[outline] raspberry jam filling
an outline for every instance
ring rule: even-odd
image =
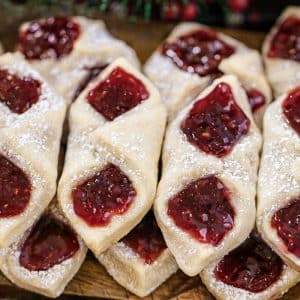
[[[149,97],[149,93],[143,83],[138,79],[132,75],[128,73],[120,67],[117,67],[110,73],[106,79],[102,81],[93,89],[87,94],[87,99],[91,106],[108,120],[110,121],[132,109],[143,101]]]
[[[286,246],[288,251],[300,258],[300,196],[291,200],[290,204],[285,207],[278,210],[273,216],[271,222],[272,227],[276,229],[279,236],[282,240]]]
[[[204,152],[220,157],[227,155],[244,135],[246,135],[250,126],[250,122],[248,118],[240,108],[235,101],[233,94],[229,85],[225,83],[219,83],[207,96],[195,102],[187,117],[181,124],[181,129],[189,142]]]
[[[173,42],[165,42],[162,47],[162,54],[170,58],[177,67],[189,73],[195,73],[201,76],[211,75],[215,78],[223,74],[218,68],[221,61],[234,53],[235,49],[217,37],[217,33],[210,29],[199,29],[186,35],[179,37]]]
[[[23,113],[30,109],[32,105],[38,102],[41,92],[41,83],[38,81],[29,77],[22,77],[22,78],[17,75],[9,73],[8,70],[0,69],[0,102],[4,103],[12,112],[19,114]]]
[[[32,187],[29,179],[25,173],[17,166],[5,157],[0,154],[0,218],[10,217],[15,216],[20,214],[24,211],[28,204],[30,200]]]
[[[161,254],[167,247],[162,235],[161,231],[156,222],[154,215],[151,210],[136,227],[126,236],[121,240],[124,243],[140,256],[139,257],[143,259],[146,264],[152,264]]]
[[[258,90],[253,88],[246,90],[246,91],[248,98],[248,99],[252,112],[256,112],[259,109],[265,105],[266,101],[265,96]]]
[[[294,16],[290,16],[281,23],[276,33],[271,41],[270,46],[268,53],[268,57],[275,58],[288,59],[298,61],[300,61],[300,18]]]
[[[88,85],[91,81],[99,75],[107,66],[107,64],[103,65],[97,65],[93,67],[85,68],[88,72],[88,73],[84,79],[79,85],[74,95],[73,101],[74,100],[80,95],[80,94]]]
[[[202,243],[209,243],[215,246],[219,244],[227,233],[233,228],[235,213],[231,203],[230,192],[220,179],[213,175],[211,176],[205,177],[192,182],[168,201],[168,214],[173,220],[177,226],[186,232],[192,237]]]
[[[69,54],[72,51],[74,43],[79,36],[80,32],[80,28],[78,24],[67,17],[58,16],[60,17],[52,17],[31,22],[25,31],[20,32],[18,49],[24,54],[27,59],[37,59],[41,60],[49,58],[58,59]]]
[[[262,292],[274,283],[280,278],[283,268],[283,263],[279,256],[268,247],[263,241],[257,233],[253,232],[247,240],[240,246],[236,249],[232,251],[219,262],[214,271],[216,278],[226,284],[255,293]]]
[[[108,164],[105,168],[83,182],[73,189],[72,192],[73,205],[75,213],[81,218],[90,226],[103,226],[108,225],[114,215],[122,215],[127,211],[135,198],[136,192],[129,178],[116,166],[112,164]]]
[[[33,228],[29,235],[21,247],[19,262],[21,266],[31,271],[45,271],[58,264],[74,256],[80,247],[76,234],[68,225],[50,214],[45,214]]]
[[[300,135],[300,87],[299,87],[290,92],[288,96],[284,101],[282,106],[283,108],[283,112],[291,127]]]

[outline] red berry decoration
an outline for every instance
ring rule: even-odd
[[[73,205],[75,213],[81,218],[90,226],[107,226],[114,215],[122,215],[127,211],[134,200],[136,196],[136,192],[129,178],[116,166],[112,164],[108,164],[105,168],[83,182],[73,189],[72,192]]]
[[[219,244],[227,233],[229,231],[233,228],[235,212],[230,202],[231,202],[230,192],[220,179],[212,175],[192,182],[168,201],[168,214],[173,220],[177,226],[188,233],[193,238],[202,243],[209,243],[215,246]]]
[[[289,204],[285,207],[278,210],[274,215],[271,222],[272,227],[276,229],[279,236],[282,240],[286,246],[288,251],[292,253],[298,257],[300,257],[300,196],[291,200]]]
[[[22,78],[17,75],[9,73],[10,72],[6,70],[0,69],[0,102],[4,103],[13,113],[21,114],[25,112],[30,109],[32,105],[38,102],[41,92],[41,83],[38,81],[29,77],[22,77]]]
[[[175,0],[168,0],[165,5],[163,5],[162,13],[161,18],[162,16],[162,19],[171,21],[178,20],[181,12],[181,5],[179,1]]]
[[[250,0],[228,0],[229,9],[234,13],[241,13],[245,11],[249,6],[250,4]]]
[[[117,67],[110,73],[106,79],[102,81],[94,88],[87,94],[87,99],[91,106],[108,120],[111,121],[117,117],[130,110],[148,98],[149,94],[146,88],[142,82],[138,79],[121,68]]]
[[[249,131],[250,121],[235,101],[230,86],[225,83],[219,83],[210,94],[194,103],[194,104],[187,117],[181,124],[181,129],[189,142],[201,150],[209,154],[219,157],[223,157],[231,152],[236,143]]]
[[[151,210],[136,227],[126,236],[120,241],[124,243],[140,256],[146,264],[152,264],[161,254],[167,247],[162,235],[161,231],[156,222],[154,215]]]
[[[300,18],[294,16],[290,16],[281,23],[276,33],[271,41],[270,46],[268,53],[268,57],[294,60],[300,62]]]
[[[195,20],[198,14],[198,5],[194,2],[196,1],[188,1],[188,3],[184,5],[183,6],[181,10],[180,19],[186,21],[190,21]]]
[[[255,293],[262,292],[278,280],[283,270],[283,263],[279,256],[268,247],[256,232],[253,232],[249,238],[240,246],[236,249],[232,251],[219,262],[214,271],[216,278],[228,285]]]
[[[31,183],[27,175],[17,166],[5,157],[2,155],[0,155],[0,218],[4,218],[16,216],[20,214],[24,211],[28,204],[30,200],[32,188]]]
[[[177,67],[189,73],[195,73],[201,76],[209,75],[215,78],[223,74],[218,68],[221,61],[235,52],[234,48],[218,38],[216,32],[210,29],[199,29],[195,31],[178,38],[173,42],[165,42],[162,47],[162,54],[170,58]]]
[[[300,135],[300,86],[289,93],[288,97],[284,100],[283,105],[283,112],[288,122],[293,129]]]
[[[61,221],[50,214],[45,214],[33,228],[29,235],[23,244],[20,251],[21,253],[19,259],[20,265],[31,271],[45,271],[58,264],[74,256],[80,247],[76,234],[67,224]]]
[[[18,49],[25,55],[27,59],[40,59],[40,60],[49,58],[58,59],[69,54],[72,51],[74,43],[79,36],[80,32],[80,28],[78,24],[74,22],[68,17],[51,17],[46,19],[42,19],[38,21],[31,22],[26,30],[20,33]]]

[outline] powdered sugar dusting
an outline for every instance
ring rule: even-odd
[[[80,34],[78,38],[74,43],[74,47],[70,54],[65,56],[58,60],[54,59],[32,60],[30,62],[47,80],[55,89],[57,93],[58,93],[64,97],[69,105],[72,101],[77,88],[89,73],[88,68],[98,65],[105,65],[122,56],[126,57],[132,64],[138,67],[139,66],[139,62],[135,53],[129,46],[113,37],[107,32],[104,23],[98,20],[93,20],[83,17],[72,17],[76,23],[80,25]],[[25,30],[28,24],[21,26],[21,30]]]
[[[22,78],[29,77],[39,81],[41,84],[41,93],[37,103],[33,104],[30,109],[21,114],[14,113],[4,104],[0,102],[0,152],[24,171],[30,179],[32,186],[31,198],[29,203],[25,210],[17,216],[0,220],[2,230],[1,245],[5,246],[12,242],[37,220],[39,216],[44,210],[54,195],[56,188],[57,164],[63,121],[65,116],[66,108],[65,100],[61,97],[56,95],[41,76],[23,59],[22,55],[17,53],[13,54],[8,53],[0,56],[0,68],[6,69],[9,73],[14,74]]]
[[[211,293],[218,298],[222,297],[222,298],[247,300],[251,300],[272,299],[279,298],[290,288],[297,283],[300,279],[300,274],[292,269],[286,265],[283,266],[283,269],[279,279],[270,286],[265,290],[259,293],[255,293],[226,284],[220,280],[217,279],[214,274],[215,267],[217,266],[218,262],[215,262],[210,265],[201,272],[200,276],[203,282]]]
[[[274,205],[278,205],[281,201],[278,200],[281,199],[290,198],[293,194],[297,194],[300,189],[300,183],[294,172],[293,172],[295,164],[299,159],[300,139],[296,132],[290,127],[283,115],[281,105],[284,95],[281,99],[270,106],[265,118],[265,131],[264,135],[265,139],[262,159],[259,180],[260,197],[263,201],[264,197],[268,199],[273,198]],[[265,207],[267,211],[269,208]]]
[[[291,199],[299,196],[300,188],[299,166],[300,156],[300,138],[296,131],[292,129],[284,115],[282,109],[282,104],[287,96],[285,93],[269,106],[266,112],[264,120],[264,144],[258,182],[258,193],[257,222],[258,228],[262,236],[270,246],[285,259],[299,267],[300,261],[298,257],[287,251],[282,239],[278,235],[276,229],[271,226],[271,220],[275,212],[289,203]]]
[[[34,291],[38,291],[43,294],[53,296],[53,295],[58,296],[63,290],[65,286],[77,271],[81,265],[85,257],[86,252],[86,248],[81,239],[77,235],[80,247],[78,251],[70,258],[44,271],[31,271],[20,265],[19,260],[21,254],[20,250],[22,243],[28,238],[31,228],[25,232],[25,234],[9,247],[1,249],[0,258],[0,265],[1,269],[7,277],[18,285]],[[66,223],[66,220],[57,206],[56,199],[49,205],[48,211],[63,222]]]
[[[261,136],[251,116],[250,109],[246,96],[235,77],[227,75],[217,80],[196,99],[202,99],[220,82],[227,82],[231,87],[236,101],[251,121],[249,132],[239,140],[230,153],[222,158],[204,153],[188,142],[181,130],[181,125],[193,105],[193,102],[179,113],[167,130],[163,155],[163,172],[161,181],[159,185],[157,197],[155,201],[155,211],[158,222],[168,246],[175,257],[180,267],[190,276],[196,275],[206,265],[239,245],[248,235],[252,229],[255,219],[255,203],[257,172],[259,157],[259,150],[261,146]],[[168,200],[194,180],[214,174],[227,186],[231,194],[231,203],[235,211],[234,227],[226,235],[220,244],[215,247],[209,244],[200,243],[194,239],[186,232],[177,227],[173,220],[167,215]]]

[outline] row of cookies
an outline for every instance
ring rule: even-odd
[[[258,199],[256,216],[255,202],[258,160],[258,154],[260,147],[260,138],[247,109],[247,97],[239,90],[239,83],[227,76],[217,79],[178,114],[167,129],[163,154],[163,171],[155,203],[155,213],[169,248],[175,257],[180,268],[189,275],[201,274],[201,278],[213,295],[220,299],[274,299],[280,296],[299,281],[299,194],[300,190],[299,175],[299,122],[300,118],[299,65],[299,54],[298,45],[300,22],[300,10],[296,6],[286,9],[264,42],[263,51],[268,76],[275,94],[278,98],[268,109],[264,117],[264,145],[258,181]],[[214,46],[205,44],[201,38],[207,42],[207,35],[204,39],[203,27],[192,24],[193,29],[183,34],[171,36],[158,52],[153,55],[146,65],[146,70],[153,79],[158,75],[159,80],[157,84],[163,95],[176,90],[175,94],[180,95],[180,82],[184,82],[184,77],[178,80],[175,76],[190,76],[189,85],[195,73],[207,76],[213,67],[216,72],[227,73],[221,66],[236,55],[228,45],[218,43],[215,49],[222,49],[224,57],[216,69],[215,60],[209,56]],[[251,69],[257,69],[253,61],[244,68],[244,59],[235,61],[231,70],[239,68],[244,72],[234,73],[245,88],[243,76],[249,76]],[[227,102],[223,102],[224,107],[217,110],[216,100],[219,105],[226,99],[235,99],[241,111],[235,108]],[[159,76],[164,76],[179,83],[167,86]],[[169,70],[164,74],[157,72],[155,61]],[[179,32],[191,24],[177,27]],[[220,203],[210,203],[209,199],[217,199]],[[207,69],[203,66],[203,49]],[[253,228],[256,222],[259,233]],[[257,116],[252,106],[252,111],[258,122]],[[246,84],[246,93],[251,103]],[[189,97],[184,97],[185,101],[190,102]],[[167,95],[165,99],[174,99]],[[250,79],[255,85],[255,79]],[[192,87],[188,94],[193,92]]]
[[[80,17],[69,18],[61,17],[53,17],[23,24],[20,29],[18,51],[12,54],[8,53],[0,56],[1,66],[1,132],[2,136],[1,147],[1,230],[0,244],[1,248],[0,266],[3,273],[13,282],[19,286],[52,297],[56,297],[61,294],[67,284],[77,272],[85,258],[87,248],[80,237],[70,226],[58,205],[56,198],[57,180],[63,161],[59,156],[62,135],[66,135],[67,128],[64,128],[64,122],[69,106],[85,87],[90,80],[95,77],[110,63],[120,56],[126,57],[129,62],[138,68],[139,63],[134,51],[123,42],[114,38],[109,34],[101,21],[95,21]]]
[[[252,229],[255,219],[255,186],[260,136],[252,118],[247,96],[234,76],[224,76],[217,80],[184,109],[179,111],[221,72],[235,74],[247,90],[254,89],[264,95],[264,104],[270,101],[270,92],[264,78],[258,53],[234,41],[229,47],[215,32],[205,27],[192,24],[177,27],[174,32],[190,28],[200,33],[200,39],[205,35],[204,41],[209,41],[207,48],[216,47],[212,58],[206,57],[202,62],[196,61],[195,72],[184,72],[178,65],[185,67],[177,58],[175,69],[169,58],[174,58],[173,50],[178,55],[177,43],[180,47],[186,42],[171,39],[147,62],[145,70],[150,70],[149,77],[155,82],[155,72],[163,77],[162,70],[168,69],[168,76],[157,81],[164,101],[169,111],[170,124],[167,131],[163,157],[163,170],[156,203],[156,215],[170,249],[182,269],[190,275],[198,274],[207,264],[223,256],[243,241]],[[130,234],[110,249],[106,250],[134,227],[151,206],[154,197],[157,178],[157,165],[164,129],[165,113],[157,92],[150,82],[123,60],[118,60],[105,69],[80,95],[72,106],[70,114],[70,133],[65,168],[60,184],[59,199],[65,214],[75,229],[116,279],[132,291],[140,295],[146,295],[178,268],[160,237],[159,254],[164,253],[161,261],[151,258],[151,264],[134,254],[129,256],[130,251],[138,247],[136,234]],[[234,209],[227,204],[226,228],[221,235],[207,232],[207,228],[196,233],[188,226],[187,230],[193,237],[183,234],[169,221],[171,216],[182,225],[178,210],[183,198],[204,188],[231,200]],[[211,101],[217,97],[225,100],[224,105],[230,104],[231,108],[224,116],[226,131],[233,131],[225,149],[217,139],[220,132],[213,132],[214,141],[206,136],[211,133],[207,123],[215,120],[196,119],[198,114],[210,108],[210,118],[213,118],[215,104]],[[118,204],[103,213],[103,203],[93,204],[91,198],[103,196],[98,185],[108,189],[108,203],[114,196],[108,180],[100,181],[107,177],[121,185],[127,194],[126,203],[122,202],[122,196],[118,197]],[[125,81],[131,81],[129,103],[115,103],[115,109],[100,92],[103,88],[110,96],[127,98],[121,88],[127,88]],[[133,261],[131,273],[138,276],[131,278],[124,267],[128,259]],[[193,43],[199,36],[188,36],[189,50],[198,51]],[[197,134],[192,132],[194,124],[205,124]],[[185,213],[190,220],[193,213],[188,202]],[[155,222],[150,214],[137,228],[143,227],[143,222]],[[184,86],[198,80],[206,79],[203,83],[198,82],[193,86]],[[119,91],[112,91],[111,82],[119,86]],[[228,195],[228,187],[235,191],[234,198]],[[58,80],[53,86],[64,85],[65,81]],[[165,210],[167,200],[174,206]],[[173,233],[168,233],[164,227],[172,227]],[[167,270],[161,277],[157,275],[160,270]],[[68,106],[73,95],[65,98]],[[59,72],[55,70],[53,78],[57,80]],[[230,122],[228,117],[237,118],[237,122]],[[257,111],[263,110],[260,99]],[[261,112],[256,114],[257,122],[261,117]],[[248,73],[241,66],[245,62]],[[203,240],[197,243],[197,234]],[[228,231],[233,231],[232,235],[225,236]],[[109,62],[101,62],[101,68]],[[60,87],[63,95],[66,87]],[[76,90],[74,85],[69,95]],[[133,199],[138,199],[136,208]],[[247,64],[247,58],[254,58]],[[207,215],[202,217],[205,224]],[[107,227],[96,228],[110,223]],[[211,239],[213,246],[206,242]],[[194,146],[203,152],[198,153]],[[203,235],[209,239],[204,242]],[[186,54],[183,47],[183,59]],[[56,65],[55,59],[50,65]],[[215,226],[219,226],[217,217]],[[212,160],[211,154],[217,158]],[[21,285],[16,279],[11,279]],[[165,263],[170,267],[164,268]],[[122,194],[120,190],[114,192]]]
[[[254,231],[246,241],[238,248],[234,250],[220,260],[211,264],[201,272],[200,276],[207,287],[217,299],[275,299],[282,296],[287,290],[299,281],[299,273],[300,269],[299,256],[300,243],[299,234],[299,206],[300,182],[299,178],[300,170],[299,166],[300,152],[299,126],[300,112],[299,49],[297,45],[300,29],[300,9],[296,7],[290,7],[284,11],[265,40],[263,47],[263,55],[268,77],[275,95],[277,99],[268,107],[263,120],[263,148],[259,171],[257,191],[257,211],[256,224],[258,232]]]
[[[217,33],[196,24],[184,24],[177,27],[167,40],[146,63],[145,71],[150,71],[149,77],[158,85],[169,112],[169,122],[164,143],[162,176],[155,201],[155,214],[168,246],[181,269],[188,275],[195,275],[201,272],[202,279],[212,293],[219,299],[273,299],[279,297],[299,281],[298,251],[299,247],[298,228],[299,210],[297,201],[299,193],[299,93],[297,89],[287,92],[297,85],[290,85],[274,104],[270,106],[264,120],[264,151],[260,171],[258,193],[259,198],[257,219],[255,205],[257,173],[260,145],[260,135],[251,117],[248,101],[257,122],[263,117],[254,110],[246,87],[246,95],[236,78],[229,76],[224,76],[214,81],[212,85],[195,98],[193,87],[184,87],[184,76],[191,78],[204,65],[199,62],[199,53],[196,59],[190,53],[198,53],[196,48],[211,49],[211,45],[204,47],[202,42],[203,34],[215,35],[212,39],[214,43]],[[292,41],[286,48],[292,53],[296,43],[297,21],[293,20],[292,27],[286,28],[291,18],[297,19],[299,8],[289,8],[283,14],[276,26],[278,32],[273,39],[268,36],[263,49],[271,49],[283,27],[287,35]],[[262,91],[268,90],[261,65],[256,66],[253,61],[247,65],[248,69],[240,66],[245,59],[236,61],[233,65],[232,70],[238,67],[245,72],[230,72],[237,76],[243,87],[247,86],[244,77],[249,78],[249,70],[260,70],[248,80],[256,88],[260,86],[254,78],[260,78],[259,82],[264,82]],[[269,52],[265,57],[266,62],[271,59],[272,64],[282,62],[283,58],[274,58]],[[210,70],[211,74],[219,72],[227,58]],[[183,28],[191,28],[172,40],[174,33]],[[115,278],[119,278],[118,271],[108,264],[108,268]],[[227,108],[224,112],[221,107],[216,110],[217,104]],[[293,75],[290,80],[284,76],[286,83],[294,80]],[[182,94],[186,95],[182,99],[174,97]],[[210,202],[209,199],[219,200],[219,203]],[[257,220],[258,232],[253,228]],[[179,104],[179,115],[175,106]],[[209,39],[205,35],[204,44]],[[268,73],[274,71],[269,66]],[[173,96],[163,96],[174,92]],[[218,123],[222,113],[222,123]],[[212,159],[211,155],[215,155],[217,159]],[[239,106],[234,106],[234,99]],[[184,105],[179,101],[187,101]],[[175,104],[170,99],[176,99]],[[222,47],[218,44],[218,51]],[[182,77],[176,80],[177,75]]]
[[[163,156],[163,171],[155,203],[155,213],[169,248],[175,257],[180,268],[189,275],[195,275],[201,272],[201,277],[208,288],[218,299],[274,299],[280,296],[299,281],[299,194],[300,190],[299,177],[299,139],[300,101],[298,68],[299,64],[299,53],[297,45],[300,23],[299,8],[291,7],[284,12],[266,40],[263,48],[265,61],[271,84],[278,98],[269,108],[264,118],[264,145],[258,181],[258,207],[256,219],[255,199],[260,136],[247,109],[247,100],[236,79],[225,76],[217,79],[178,114],[169,125],[166,134]],[[150,70],[154,74],[153,61],[158,60],[168,66],[171,77],[176,73],[175,69],[171,71],[171,62],[180,69],[192,73],[185,76],[193,76],[196,71],[203,72],[203,61],[199,62],[199,49],[212,49],[211,45],[205,48],[198,35],[203,36],[203,29],[195,30],[168,42],[150,60],[146,66],[146,72]],[[220,62],[217,71],[223,71],[221,67],[226,58],[226,52],[233,56],[229,47],[223,44],[225,58]],[[260,237],[256,230],[249,236],[256,221]],[[233,106],[233,98],[241,109]],[[157,85],[164,90],[162,80]],[[176,83],[177,95],[181,85]],[[243,85],[243,78],[235,74]],[[246,73],[252,73],[247,69],[241,68]],[[219,200],[211,203],[208,199]],[[235,248],[248,238],[240,247]],[[168,62],[164,56],[171,58]],[[218,50],[222,47],[218,44]]]

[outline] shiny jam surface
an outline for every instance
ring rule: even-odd
[[[258,90],[253,88],[246,90],[246,91],[248,98],[248,99],[252,112],[256,112],[259,109],[265,105],[266,101],[265,96]]]
[[[295,16],[290,16],[283,21],[280,25],[276,33],[270,43],[270,47],[268,52],[268,56],[272,58],[290,59],[291,60],[300,61],[300,18]]]
[[[50,214],[45,214],[33,228],[29,235],[22,245],[21,247],[19,261],[20,265],[31,271],[45,271],[58,264],[74,256],[80,247],[77,237],[74,231],[66,224]]]
[[[154,215],[151,210],[136,227],[126,236],[121,240],[124,243],[140,256],[146,264],[152,264],[161,254],[167,247],[162,235],[161,231],[156,222]]]
[[[93,67],[85,68],[88,72],[87,76],[84,79],[79,85],[74,95],[73,101],[74,100],[80,95],[80,94],[88,85],[91,81],[99,75],[107,66],[107,64],[103,64],[105,65],[97,65]]]
[[[220,179],[213,175],[211,176],[205,177],[192,182],[168,201],[168,214],[173,220],[177,226],[186,232],[192,237],[202,243],[209,243],[216,246],[220,243],[225,235],[233,228],[235,213],[231,203],[230,192]]]
[[[0,102],[4,103],[12,112],[19,114],[23,113],[30,109],[32,105],[38,102],[41,92],[41,83],[37,80],[33,79],[30,77],[19,77],[18,75],[12,74],[8,71],[4,69],[0,69]]]
[[[26,208],[30,200],[32,188],[31,183],[27,175],[17,166],[5,157],[2,155],[0,155],[0,218],[12,217],[21,214]]]
[[[136,192],[129,178],[116,166],[112,164],[108,164],[105,168],[83,182],[73,189],[72,192],[73,205],[75,213],[81,218],[90,226],[103,226],[108,225],[114,215],[121,215],[127,211],[135,198]]]
[[[60,17],[52,17],[31,22],[25,31],[20,32],[18,49],[24,54],[27,59],[37,59],[41,60],[49,58],[58,59],[69,54],[72,51],[74,43],[79,36],[80,32],[80,26],[75,22],[73,22],[71,18],[59,16]]]
[[[110,121],[132,109],[143,101],[149,97],[149,93],[143,83],[138,79],[132,75],[128,73],[120,67],[117,67],[110,73],[106,79],[102,81],[93,89],[87,94],[87,99],[91,106],[108,120]]]
[[[250,121],[248,118],[237,104],[235,100],[229,85],[221,82],[214,89],[211,93],[199,100],[194,104],[187,117],[181,124],[181,129],[189,142],[204,152],[220,157],[224,156],[231,152],[236,143],[248,132],[250,125]]]
[[[290,92],[288,96],[283,102],[282,109],[283,107],[283,112],[291,127],[300,135],[300,87],[298,87]]]
[[[162,47],[162,54],[170,58],[177,67],[187,72],[199,74],[197,75],[201,76],[209,75],[215,78],[223,74],[218,68],[221,61],[234,53],[235,49],[217,37],[217,33],[210,29],[199,29],[186,35],[179,37],[173,42],[165,42]]]
[[[282,240],[286,246],[288,251],[300,258],[300,195],[298,198],[292,199],[290,203],[285,207],[278,210],[273,216],[271,222],[272,227],[276,229],[279,236]]]
[[[283,268],[283,263],[280,257],[270,249],[268,245],[263,242],[258,233],[254,232],[243,244],[236,249],[232,251],[219,262],[214,271],[216,278],[226,284],[255,293],[262,292],[274,283],[280,278]]]

